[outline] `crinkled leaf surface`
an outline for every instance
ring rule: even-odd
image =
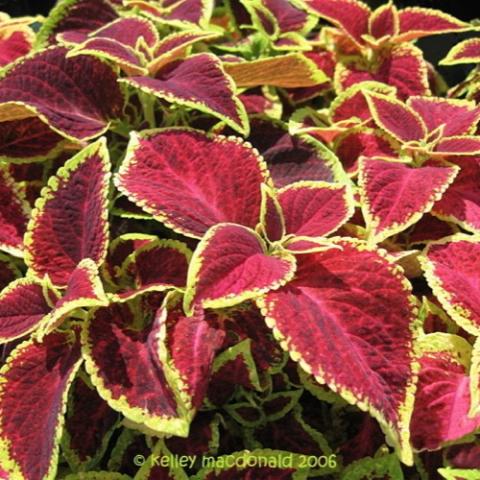
[[[198,304],[204,307],[213,308],[232,306],[250,298],[254,298],[272,289],[278,288],[291,279],[295,271],[295,258],[287,253],[281,253],[269,255],[263,241],[254,231],[239,225],[226,223],[214,226],[206,234],[193,254],[188,274],[187,287],[184,303],[186,311],[191,311],[193,305]]]
[[[39,52],[17,64],[0,80],[0,121],[18,120],[31,117],[37,117],[51,127],[54,131],[67,138],[77,140],[87,140],[98,136],[107,130],[110,120],[120,115],[123,102],[123,98],[117,82],[116,75],[108,65],[90,56],[82,56],[66,59],[67,50],[62,47],[54,47]],[[97,82],[98,77],[103,81]]]
[[[61,286],[66,284],[71,274],[82,259],[90,258],[98,265],[104,261],[108,240],[107,201],[110,173],[110,161],[105,139],[101,139],[85,148],[66,162],[48,182],[36,204],[30,220],[25,238],[26,256],[26,264],[40,277],[49,276],[53,283]]]
[[[64,295],[54,303],[54,307],[48,316],[44,318],[35,334],[40,339],[46,334],[53,330],[60,325],[67,315],[78,308],[85,307],[106,306],[109,302],[104,291],[99,275],[97,266],[93,260],[86,258],[81,261],[69,277]]]
[[[365,93],[372,114],[378,126],[395,138],[401,142],[418,141],[424,139],[427,133],[427,128],[420,115],[411,108],[394,98],[372,92]]]
[[[409,431],[408,426],[413,404],[415,366],[412,351],[412,343],[416,333],[416,313],[412,303],[409,284],[397,268],[375,250],[368,250],[363,243],[338,239],[337,244],[342,248],[298,256],[295,279],[277,291],[268,293],[259,303],[270,327],[294,360],[298,360],[303,368],[314,375],[320,383],[325,383],[349,402],[358,405],[377,419],[404,462],[411,464],[413,459],[408,441]]]
[[[12,478],[20,480],[48,480],[56,478],[56,474],[60,439],[63,427],[63,416],[67,400],[68,389],[81,362],[79,344],[75,337],[75,332],[54,333],[46,337],[43,342],[29,341],[23,343],[15,349],[1,371],[0,396],[0,467],[6,470]]]
[[[261,199],[261,183],[268,179],[265,165],[255,150],[238,139],[215,136],[208,136],[199,131],[183,129],[165,129],[132,136],[128,154],[121,167],[115,180],[118,188],[134,202],[156,218],[175,230],[189,236],[202,237],[209,227],[221,222],[234,222],[253,228],[259,222]]]
[[[362,43],[362,35],[366,34],[368,30],[368,22],[371,12],[365,3],[355,0],[307,0],[307,4],[311,10],[323,18],[331,22],[342,29],[352,40],[358,43]]]
[[[153,3],[143,0],[126,0],[126,3],[130,6],[139,8],[142,13],[156,21],[163,24],[171,25],[183,28],[189,28],[201,26],[205,26],[208,22],[211,16],[213,8],[213,2],[210,0],[186,0],[179,2],[172,0],[165,0]]]

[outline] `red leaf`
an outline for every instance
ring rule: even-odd
[[[35,205],[25,238],[26,255],[25,260],[27,264],[40,278],[48,274],[53,283],[60,286],[65,285],[80,261],[85,258],[90,258],[98,265],[102,263],[105,257],[108,240],[107,207],[108,188],[110,175],[110,162],[105,140],[101,139],[87,147],[69,160],[58,171],[56,176],[50,178],[48,185],[43,191]]]
[[[188,265],[192,253],[184,243],[174,240],[153,240],[141,246],[127,257],[122,266],[122,270],[125,274],[133,279],[133,286],[115,295],[116,299],[124,301],[149,291],[164,291],[170,289],[177,289],[185,287],[187,280]]]
[[[427,133],[426,126],[420,116],[412,109],[394,98],[372,92],[364,92],[370,108],[371,113],[378,126],[393,137],[401,142],[420,141],[424,139]]]
[[[49,126],[37,118],[30,117],[25,119],[0,122],[0,158],[18,162],[22,161],[29,162],[37,160],[43,160],[55,154],[63,141],[64,138],[49,128]]]
[[[26,224],[30,213],[28,205],[14,180],[8,173],[7,168],[0,166],[0,249],[16,256],[23,256],[23,237],[26,230]]]
[[[268,255],[263,241],[254,231],[239,225],[226,223],[217,225],[211,228],[204,237],[193,254],[188,275],[187,288],[185,294],[184,305],[185,311],[191,312],[194,305],[198,304],[205,308],[221,308],[234,305],[248,299],[256,297],[272,289],[276,289],[291,279],[295,271],[295,257],[285,253],[280,256]]]
[[[0,68],[12,62],[18,58],[28,54],[31,49],[33,36],[31,31],[27,28],[16,31],[11,31],[0,21]]]
[[[363,42],[362,35],[368,33],[368,22],[371,12],[368,6],[362,2],[355,0],[308,0],[306,3],[309,8],[318,15],[339,27],[357,43],[361,45]]]
[[[418,7],[410,7],[399,11],[400,21],[400,33],[396,40],[398,42],[402,42],[409,41],[426,36],[451,32],[457,32],[471,29],[471,25],[459,20],[452,16],[438,10]]]
[[[259,119],[254,119],[251,124],[252,130],[248,140],[260,153],[266,162],[276,187],[281,188],[292,183],[303,180],[333,182],[340,181],[341,174],[338,161],[332,153],[320,142],[306,135],[302,136],[290,135],[286,129],[267,121]]]
[[[369,19],[369,33],[376,39],[380,39],[386,36],[391,37],[395,36],[398,32],[399,28],[399,16],[398,11],[395,5],[390,3],[379,6],[372,14]]]
[[[55,43],[55,36],[63,32],[74,32],[87,33],[93,31],[106,24],[118,17],[115,10],[107,0],[74,0],[66,2],[62,2],[52,9],[49,16],[49,21],[45,22],[38,33],[36,42],[39,47]]]
[[[173,364],[186,384],[186,393],[190,396],[192,407],[196,409],[201,407],[208,386],[213,359],[217,351],[223,345],[224,332],[211,327],[205,319],[203,311],[197,312],[191,317],[186,317],[181,309],[177,307],[163,314],[168,315],[167,324],[167,343]],[[168,325],[172,326],[168,330]]]
[[[343,89],[347,88],[355,84],[366,81],[373,81],[382,82],[386,84],[397,88],[397,94],[399,98],[405,99],[412,95],[426,95],[430,94],[427,65],[423,58],[422,51],[415,46],[405,43],[383,53],[378,60],[378,64],[374,70],[368,70],[364,65],[358,64],[344,65],[340,63],[337,64],[337,72],[335,77]]]
[[[266,166],[256,152],[248,145],[237,139],[218,136],[208,136],[199,131],[183,129],[165,129],[132,136],[128,154],[115,180],[117,187],[135,203],[171,228],[186,235],[199,238],[213,225],[223,222],[233,222],[254,228],[259,221],[261,198],[260,184],[268,181]]]
[[[84,381],[79,375],[71,388],[65,423],[65,429],[62,441],[62,451],[72,469],[83,471],[88,471],[98,463],[108,447],[108,442],[119,419],[118,413],[111,409],[108,405],[98,394],[95,389]]]
[[[46,337],[42,343],[31,341],[23,343],[12,352],[7,363],[1,370],[2,382],[0,386],[0,443],[2,454],[0,458],[0,468],[5,469],[14,478],[20,480],[41,480],[55,477],[59,452],[59,443],[63,428],[63,415],[67,398],[67,391],[81,362],[79,345],[73,332],[52,334]]]
[[[284,215],[286,233],[304,237],[324,237],[335,231],[353,215],[353,197],[346,186],[316,182],[298,182],[280,190],[278,194],[278,199]]]
[[[218,58],[211,54],[203,53],[190,56],[186,60],[170,63],[164,67],[157,73],[155,78],[143,77],[131,77],[121,80],[141,90],[173,103],[176,103],[200,110],[219,118],[232,128],[242,134],[247,134],[249,129],[247,116],[243,105],[235,94],[235,87],[233,81],[225,72]]]
[[[144,14],[158,23],[176,26],[185,29],[200,26],[205,27],[208,25],[213,9],[213,2],[209,0],[185,0],[179,3],[175,0],[165,0],[162,4],[158,3],[157,4],[144,0],[126,0],[126,4],[130,7],[136,7]]]
[[[442,197],[434,206],[432,213],[442,219],[454,222],[458,224],[467,230],[480,233],[480,156],[464,158],[460,157],[456,158],[449,158],[449,163],[453,163],[460,167],[460,171],[452,185],[447,190]]]
[[[460,42],[453,47],[448,54],[440,63],[442,65],[451,65],[467,63],[480,63],[480,38],[472,38],[467,40]]]
[[[475,128],[480,118],[480,108],[476,107],[474,102],[464,100],[446,99],[435,97],[419,97],[413,96],[408,99],[406,103],[421,116],[427,128],[428,132],[432,132],[443,124],[443,136],[447,137],[472,134],[475,132]]]
[[[110,119],[120,116],[123,100],[115,74],[110,67],[98,60],[89,56],[66,58],[67,49],[56,47],[41,51],[19,63],[9,70],[4,78],[0,80],[0,109],[2,121],[15,120],[32,117],[37,117],[49,125],[54,131],[67,138],[78,140],[87,140],[98,136],[108,129]],[[98,77],[103,81],[97,82]]]
[[[133,17],[128,17],[118,18],[96,30],[89,35],[89,38],[108,38],[130,47],[136,49],[139,39],[142,38],[147,46],[151,48],[155,46],[159,39],[158,32],[154,24],[148,20],[141,17]]]
[[[427,248],[425,256],[421,261],[428,282],[434,293],[446,311],[460,326],[473,335],[478,335],[480,331],[480,298],[477,290],[480,283],[480,245],[474,236],[459,235],[431,243]]]
[[[456,137],[442,138],[436,145],[432,156],[468,155],[480,155],[480,136],[460,136]]]
[[[345,169],[349,174],[353,174],[357,173],[359,160],[362,156],[367,157],[388,157],[392,158],[396,157],[396,153],[392,146],[392,142],[386,139],[389,138],[379,130],[366,129],[365,127],[360,127],[356,129],[349,129],[343,134],[338,137],[335,142],[335,152]]]
[[[82,333],[82,351],[86,361],[86,368],[101,397],[115,410],[120,412],[130,421],[158,432],[186,436],[190,419],[190,413],[178,395],[177,379],[167,364],[161,337],[165,335],[165,324],[158,316],[152,317],[154,312],[149,308],[133,310],[129,304],[112,304],[108,307],[94,310]]]
[[[435,202],[440,199],[442,195],[454,179],[458,171],[457,167],[427,166],[412,168],[399,162],[373,159],[363,159],[360,165],[359,182],[362,200],[362,208],[372,242],[379,242],[392,235],[402,231],[419,220],[422,215],[431,210]]]
[[[470,418],[468,414],[471,401],[470,395],[469,362],[471,351],[471,345],[462,338],[454,335],[442,333],[433,333],[422,338],[420,344],[421,352],[419,377],[411,428],[413,445],[416,450],[434,450],[440,448],[443,444],[457,440],[466,435],[475,432],[480,426],[480,414]]]
[[[319,253],[301,255],[297,258],[298,266],[295,279],[277,292],[270,292],[259,302],[270,326],[294,360],[300,361],[302,368],[313,374],[320,383],[325,383],[349,402],[358,405],[376,418],[406,464],[414,463],[408,440],[409,432],[408,425],[413,402],[414,380],[412,345],[416,329],[416,313],[413,308],[408,282],[393,265],[374,250],[368,250],[364,244],[339,240],[338,244],[342,249],[330,249]]]
[[[23,337],[36,328],[44,317],[48,315],[52,309],[52,307],[45,297],[43,286],[32,280],[22,278],[13,282],[0,293],[0,343],[8,342],[14,339]]]

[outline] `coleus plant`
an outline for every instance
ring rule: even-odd
[[[436,10],[417,8],[398,9],[391,2],[374,10],[355,0],[256,0],[252,1],[60,0],[47,18],[0,18],[0,341],[3,345],[0,375],[0,478],[16,480],[83,479],[293,479],[325,477],[342,479],[477,478],[480,473],[480,300],[480,119],[478,71],[446,92],[438,73],[412,42],[424,36],[476,28]],[[443,61],[444,65],[480,61],[477,37],[458,43]]]

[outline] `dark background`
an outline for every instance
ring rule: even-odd
[[[474,7],[476,1],[456,0],[419,0],[415,1],[401,0],[395,0],[395,4],[400,7],[405,6],[421,6],[440,9],[446,12],[454,15],[461,19],[467,21],[471,20],[480,14],[479,8]],[[17,16],[22,15],[30,15],[39,13],[45,16],[55,3],[55,0],[0,0],[0,9],[7,12],[11,15]],[[368,0],[364,3],[367,3],[374,7],[386,2],[382,0]]]
[[[396,5],[401,8],[408,6],[419,6],[439,9],[454,16],[465,21],[470,21],[476,18],[480,17],[480,5],[479,0],[468,1],[466,0],[394,0]],[[435,36],[420,40],[417,44],[424,50],[426,59],[435,64],[446,55],[450,48],[461,40],[476,35],[471,33],[467,34],[454,34]],[[0,0],[0,11],[4,11],[8,13],[12,16],[31,15],[38,14],[47,15],[49,11],[56,2],[56,0]],[[464,65],[453,67],[439,67],[439,71],[450,85],[460,82],[466,75],[472,66]],[[386,0],[363,0],[372,7],[376,7],[386,2]]]

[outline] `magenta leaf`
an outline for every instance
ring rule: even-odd
[[[149,291],[157,291],[159,292],[171,289],[180,289],[185,287],[187,280],[187,276],[188,266],[192,253],[184,243],[173,240],[153,240],[138,248],[126,258],[122,265],[122,273],[127,277],[131,278],[132,285],[128,288],[115,295],[114,299],[125,301],[132,298]]]
[[[281,188],[295,182],[306,180],[315,181],[336,182],[341,180],[344,175],[338,160],[324,144],[307,135],[291,135],[280,123],[279,125],[260,119],[255,118],[251,123],[251,133],[248,140],[260,153],[265,160],[271,173],[275,186]]]
[[[131,7],[137,7],[142,13],[156,22],[182,28],[207,27],[213,10],[213,1],[209,0],[184,0],[179,2],[175,0],[165,0],[157,2],[152,2],[145,0],[126,0],[126,4]]]
[[[436,144],[434,154],[436,156],[450,156],[461,155],[476,156],[480,155],[480,136],[459,136],[457,137],[447,137],[442,139]]]
[[[480,245],[475,237],[464,235],[458,235],[430,243],[422,260],[422,266],[429,284],[442,306],[455,322],[471,334],[476,335],[480,334],[480,303],[477,291],[480,280],[479,266],[480,256]]]
[[[110,161],[105,139],[101,139],[85,148],[65,163],[49,181],[37,201],[28,226],[25,241],[26,254],[25,261],[34,273],[41,278],[48,275],[54,284],[61,286],[66,285],[70,276],[82,259],[90,258],[99,266],[105,258],[108,240],[107,201],[110,173]]]
[[[23,244],[23,237],[26,230],[26,226],[30,212],[30,209],[22,193],[19,189],[17,184],[8,172],[8,168],[4,166],[0,166],[0,249],[16,256],[23,256],[24,247]]]
[[[472,29],[469,24],[459,20],[452,16],[438,10],[418,7],[412,7],[403,9],[399,12],[400,30],[397,41],[409,41],[426,36],[451,32],[457,32]]]
[[[105,294],[98,272],[98,267],[89,257],[81,261],[69,277],[65,292],[63,296],[55,301],[53,310],[43,319],[34,335],[39,340],[59,326],[70,313],[79,308],[86,307],[106,306],[110,303]]]
[[[55,155],[62,146],[65,141],[65,139],[57,133],[51,130],[48,125],[37,118],[30,117],[25,119],[5,121],[0,123],[0,159],[10,160],[17,163],[43,160]]]
[[[130,421],[156,431],[183,436],[187,435],[191,414],[187,406],[188,398],[182,397],[178,391],[178,378],[168,365],[165,351],[161,337],[165,335],[165,322],[149,308],[134,309],[128,304],[116,304],[93,310],[89,320],[82,331],[82,351],[86,361],[86,368],[100,396],[115,410],[121,413]]]
[[[480,156],[474,157],[465,157],[449,158],[449,162],[459,166],[460,170],[454,182],[447,190],[439,201],[433,206],[432,213],[443,220],[454,222],[466,229],[475,233],[480,233]]]
[[[2,121],[36,117],[49,125],[51,129],[64,137],[74,140],[86,140],[97,137],[108,129],[110,120],[120,115],[123,102],[123,98],[115,74],[110,67],[98,60],[89,56],[66,58],[67,50],[60,46],[41,51],[17,64],[0,80],[0,109]],[[96,78],[102,78],[102,82],[96,82]]]
[[[397,88],[399,98],[406,99],[412,95],[426,95],[430,94],[430,88],[428,82],[428,69],[421,50],[416,46],[405,43],[397,46],[379,58],[379,65],[372,71],[366,68],[364,64],[337,64],[337,68],[336,77],[344,90],[347,88],[361,82],[370,81],[382,82],[386,84]]]
[[[462,338],[455,335],[436,332],[422,338],[419,347],[421,351],[420,358],[420,368],[417,392],[412,420],[412,442],[415,450],[436,450],[444,444],[458,439],[476,431],[480,426],[480,415],[469,417],[469,412],[471,400],[470,393],[469,363],[472,349],[470,344]]]
[[[132,135],[129,152],[115,179],[117,188],[145,211],[175,230],[189,236],[200,238],[213,225],[223,222],[233,222],[254,228],[259,220],[261,201],[261,183],[268,182],[268,174],[265,164],[256,151],[238,139],[215,136],[208,136],[199,131],[184,129],[165,129]]]
[[[36,328],[52,309],[51,301],[56,297],[46,298],[44,287],[36,281],[29,279],[23,278],[14,281],[3,290],[0,295],[0,343],[8,342],[14,339],[23,337]]]
[[[460,42],[453,47],[448,54],[439,64],[446,65],[451,65],[467,63],[480,63],[480,38],[472,38],[467,40]]]
[[[331,22],[342,29],[354,42],[362,44],[362,36],[368,32],[368,23],[371,12],[367,5],[362,2],[355,0],[309,0],[305,3],[314,13]]]
[[[360,163],[359,183],[362,202],[362,209],[367,225],[370,241],[379,242],[392,235],[402,231],[419,220],[423,214],[431,210],[434,204],[438,200],[453,181],[458,172],[458,168],[451,166],[425,166],[417,168],[412,168],[399,162],[364,158]]]
[[[185,392],[190,397],[192,406],[196,409],[200,407],[204,399],[210,378],[211,369],[215,353],[223,345],[224,334],[222,330],[212,328],[206,320],[203,311],[198,311],[191,317],[186,317],[181,308],[179,306],[172,308],[168,313],[165,309],[163,313],[167,318],[167,337],[166,341],[173,365],[185,382]]]
[[[1,370],[2,382],[0,386],[0,444],[2,453],[0,457],[0,468],[8,472],[11,478],[26,480],[42,480],[48,478],[55,478],[59,453],[59,443],[63,428],[63,417],[69,387],[81,362],[79,344],[73,331],[66,333],[54,333],[46,337],[41,344],[31,340],[23,343],[14,350]]]
[[[37,36],[37,46],[42,47],[54,43],[56,35],[63,33],[80,33],[84,34],[93,31],[117,18],[118,15],[108,0],[71,0],[59,2],[52,10],[47,21],[42,26]]]
[[[475,132],[475,127],[480,119],[480,108],[476,107],[475,103],[470,101],[438,98],[430,97],[420,97],[412,96],[406,102],[414,111],[420,115],[427,128],[428,132],[432,132],[437,128],[443,125],[443,136],[447,137],[472,134]]]
[[[187,312],[191,312],[194,305],[198,304],[206,308],[220,308],[234,305],[248,299],[254,298],[270,290],[279,288],[293,277],[295,270],[295,258],[285,252],[269,255],[263,241],[254,231],[240,225],[226,223],[213,226],[203,238],[193,255],[188,273],[187,288],[184,301],[184,307]]]
[[[365,93],[365,94],[371,113],[377,124],[380,128],[393,137],[401,142],[420,141],[426,137],[427,133],[427,128],[421,117],[411,108],[394,98],[372,92]]]
[[[330,184],[322,182],[297,182],[280,190],[278,194],[278,200],[284,216],[286,233],[304,237],[324,237],[335,231],[353,215],[353,198],[348,187],[336,184]]]
[[[69,393],[69,400],[65,422],[64,433],[62,439],[62,451],[72,469],[76,470],[87,471],[96,466],[104,454],[108,446],[108,442],[119,421],[118,413],[111,409],[105,401],[99,396],[94,387],[88,384],[81,376],[77,376]]]
[[[331,249],[316,253],[297,256],[298,265],[295,279],[275,292],[269,292],[259,303],[270,327],[294,360],[299,361],[302,368],[315,376],[318,382],[325,383],[349,402],[358,405],[376,418],[403,461],[411,464],[413,459],[408,440],[409,432],[408,426],[413,404],[414,374],[412,343],[416,333],[416,316],[408,283],[398,269],[377,251],[367,249],[364,244],[350,240],[337,240],[340,249]]]
[[[164,67],[156,74],[155,78],[134,76],[121,80],[141,90],[170,102],[197,109],[219,118],[232,128],[242,134],[248,134],[248,119],[244,106],[235,93],[235,86],[232,80],[225,72],[219,60],[211,54],[204,53],[190,56],[185,60],[171,63]]]

